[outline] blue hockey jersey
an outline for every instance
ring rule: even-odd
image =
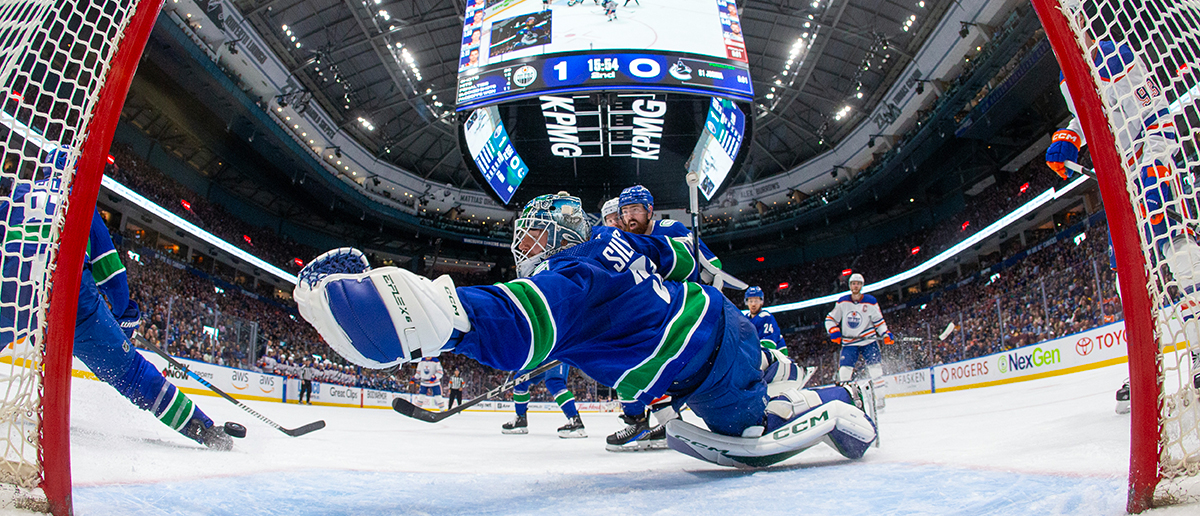
[[[687,257],[680,256],[680,266],[686,268],[694,267],[694,258],[690,251],[692,244],[692,232],[683,224],[677,221],[668,219],[653,220],[650,236],[667,238],[676,249],[690,249]],[[700,240],[700,255],[719,270],[722,264],[718,257]],[[593,238],[612,229],[606,226],[593,226],[592,231]],[[683,278],[688,281],[700,282],[699,268],[696,268],[690,277]]]
[[[631,234],[612,228],[603,228],[590,241],[569,248],[545,260],[529,278],[483,287],[463,287],[456,289],[471,321],[472,330],[462,335],[453,351],[473,358],[489,366],[510,371],[530,369],[550,360],[557,359],[577,368],[600,383],[614,387],[622,400],[637,400],[647,404],[667,391],[674,378],[699,351],[723,338],[725,298],[715,288],[681,281],[696,272],[688,246],[675,239]]]
[[[786,346],[782,337],[780,329],[775,319],[771,313],[765,310],[761,310],[756,314],[747,316],[756,329],[762,347],[769,349],[775,349],[786,350]]]
[[[30,263],[45,260],[49,249],[48,244],[59,197],[56,179],[53,183],[44,181],[19,183],[14,187],[10,198],[0,201],[0,215],[5,222],[5,254],[35,259],[25,261]],[[98,287],[108,301],[113,313],[118,316],[126,311],[129,300],[129,291],[126,270],[113,244],[108,229],[98,211],[94,211],[91,223],[85,261]],[[19,273],[16,266],[6,266],[3,274],[6,279],[20,277],[24,280],[28,280],[32,271],[27,267]]]

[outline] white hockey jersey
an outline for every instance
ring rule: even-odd
[[[1167,100],[1154,76],[1148,73],[1145,65],[1126,44],[1117,45],[1110,41],[1098,41],[1091,62],[1102,82],[1101,92],[1107,108],[1110,125],[1129,171],[1136,174],[1140,167],[1156,159],[1167,162],[1175,149],[1176,131]],[[1081,147],[1087,143],[1064,77],[1060,71],[1060,90],[1073,116],[1067,128],[1079,135]]]
[[[435,357],[425,357],[417,365],[416,369],[418,378],[421,386],[427,387],[437,385],[439,385],[444,372],[439,360]]]
[[[853,301],[849,294],[840,298],[826,318],[825,325],[827,331],[840,327],[843,346],[862,346],[878,340],[883,340],[883,336],[889,331],[875,298],[868,294],[863,294],[861,299],[857,302]]]

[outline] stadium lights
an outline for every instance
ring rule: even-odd
[[[878,291],[891,286],[896,285],[915,277],[949,260],[958,254],[999,232],[1023,217],[1037,210],[1046,204],[1060,198],[1090,179],[1087,175],[1081,175],[1060,189],[1051,188],[997,221],[957,244],[913,268],[877,282],[864,285],[862,292],[867,293]],[[775,314],[831,303],[850,292],[845,291],[829,295],[802,301],[771,306],[763,308]]]
[[[848,105],[845,105],[835,114],[834,119],[839,121],[846,117],[849,113],[851,111],[852,107]]]
[[[133,204],[164,220],[168,223],[231,255],[292,284],[297,284],[297,277],[284,271],[273,265],[202,229],[144,197],[106,175],[102,179],[102,185]]]

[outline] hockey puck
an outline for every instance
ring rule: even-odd
[[[246,427],[236,422],[226,422],[224,425],[224,431],[226,434],[236,438],[244,438],[247,432]]]

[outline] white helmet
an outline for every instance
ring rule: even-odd
[[[601,210],[601,217],[605,218],[609,215],[619,213],[619,197],[614,197],[614,198],[607,200],[604,204]]]
[[[850,276],[848,283],[849,283],[857,282],[866,284],[865,283],[864,277],[860,274],[859,273],[855,273]]]

